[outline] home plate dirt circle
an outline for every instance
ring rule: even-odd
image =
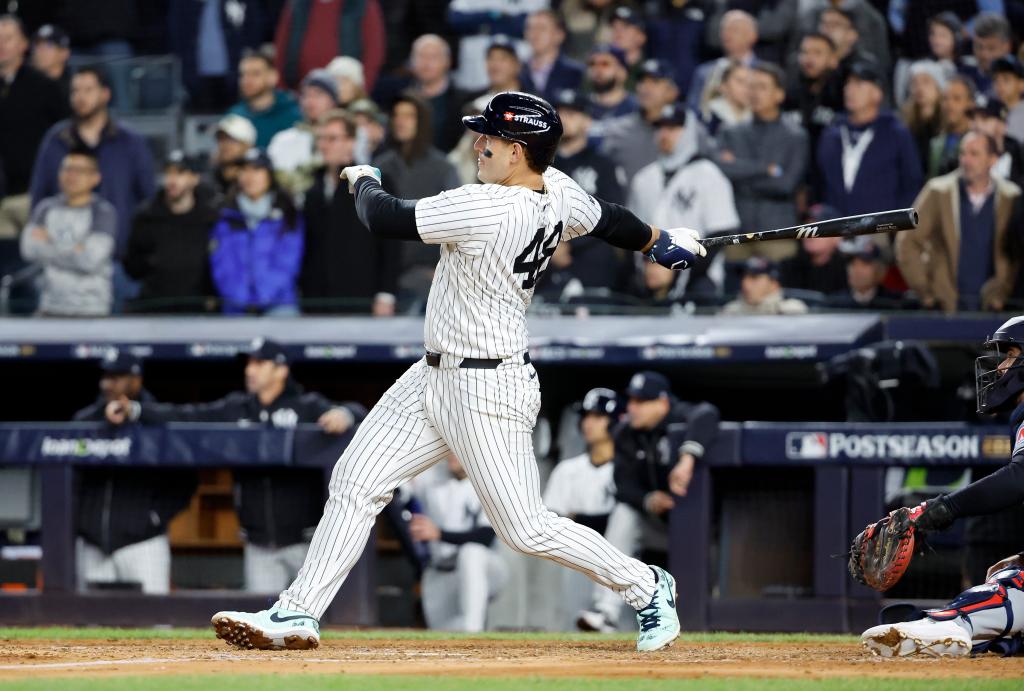
[[[0,680],[34,677],[75,677],[237,673],[397,674],[514,677],[682,678],[708,676],[733,676],[795,678],[857,677],[922,678],[944,679],[954,677],[1021,678],[1024,674],[1024,659],[988,656],[953,660],[885,660],[871,656],[856,643],[678,643],[673,648],[653,654],[636,654],[629,642],[600,640],[579,642],[459,639],[447,641],[403,640],[323,640],[319,649],[304,651],[241,651],[212,638],[208,640],[80,640],[68,641],[22,640],[0,641]]]

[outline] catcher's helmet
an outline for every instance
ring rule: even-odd
[[[497,94],[490,99],[480,116],[463,116],[463,124],[472,131],[520,143],[529,152],[531,160],[543,170],[553,161],[563,129],[558,113],[547,101],[537,96],[521,92],[508,91]]]
[[[1007,368],[1000,370],[998,365],[1008,358],[1008,348],[1013,345],[1024,350],[1024,316],[1018,316],[1010,319],[1000,326],[994,334],[987,339],[984,345],[994,352],[976,358],[977,412],[982,414],[1015,408],[1019,395],[1024,391],[1024,356],[1017,356]]]

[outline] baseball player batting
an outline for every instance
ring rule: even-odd
[[[674,578],[664,570],[625,555],[596,532],[544,508],[531,436],[541,402],[539,383],[529,355],[526,313],[537,281],[559,242],[589,234],[620,248],[643,252],[651,261],[676,270],[689,268],[705,251],[690,229],[659,230],[645,223],[623,207],[595,199],[564,174],[550,167],[563,129],[556,111],[545,100],[525,93],[505,92],[493,96],[481,115],[463,118],[464,125],[480,135],[475,142],[480,182],[416,201],[398,199],[382,190],[379,171],[365,164],[344,169],[361,221],[374,235],[442,246],[429,295],[424,326],[426,355],[409,368],[371,410],[333,470],[330,495],[301,571],[271,609],[255,613],[219,612],[211,619],[218,636],[241,648],[316,648],[320,642],[318,622],[362,552],[377,514],[388,504],[398,486],[453,453],[459,457],[496,535],[515,551],[556,561],[619,593],[638,615],[638,651],[654,651],[672,644],[679,635]]]

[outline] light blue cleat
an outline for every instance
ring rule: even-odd
[[[662,568],[651,566],[657,580],[655,593],[650,604],[636,612],[639,629],[637,644],[637,652],[650,652],[671,646],[680,634],[680,625],[676,609],[676,600],[677,594],[674,578]]]
[[[211,621],[218,638],[225,640],[228,644],[245,649],[280,649],[301,650],[318,648],[319,642],[319,624],[316,618],[304,612],[274,607],[273,608],[254,613],[231,611],[221,611],[212,616]]]

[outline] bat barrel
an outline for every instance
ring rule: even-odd
[[[850,237],[862,235],[909,230],[917,227],[918,215],[915,209],[908,208],[834,219],[785,228],[733,235],[705,238],[700,241],[705,248],[709,248],[763,241],[820,237]]]

